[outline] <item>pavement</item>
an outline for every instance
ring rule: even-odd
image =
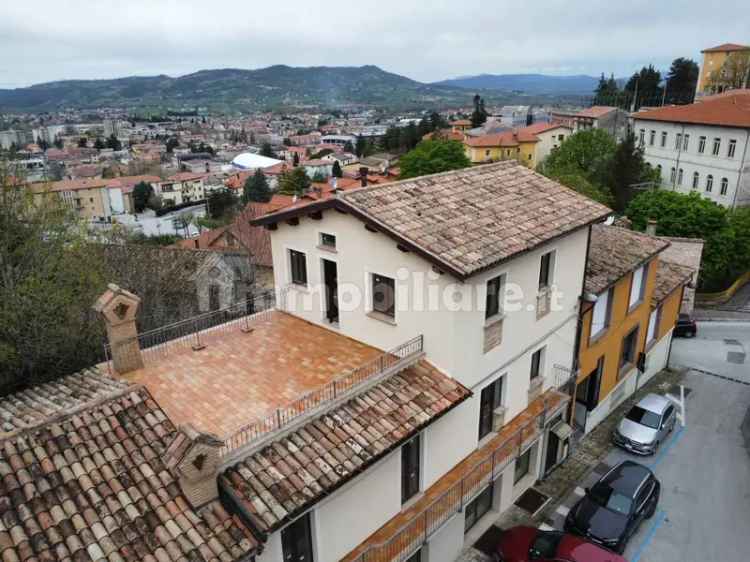
[[[731,299],[726,303],[708,308],[696,308],[693,313],[696,320],[711,321],[739,321],[750,322],[750,283],[747,283],[735,293]]]
[[[696,338],[674,338],[672,346],[670,365],[674,367],[687,367],[713,374],[727,377],[750,385],[750,323],[738,322],[698,322],[698,332]]]

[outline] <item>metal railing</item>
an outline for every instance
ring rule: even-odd
[[[277,299],[274,291],[268,291],[221,309],[199,315],[140,333],[136,337],[119,342],[117,351],[121,354],[139,353],[144,363],[163,358],[165,354],[177,347],[191,347],[198,350],[205,346],[205,335],[230,332],[241,328],[250,329],[253,323],[268,317],[274,309]],[[105,361],[112,372],[112,347],[108,341],[104,346]],[[283,294],[278,297],[283,300]]]
[[[521,455],[541,433],[545,420],[566,402],[558,397],[551,405],[550,394],[545,394],[543,398],[543,407],[541,411],[505,439],[498,443],[493,450],[475,464],[462,478],[429,504],[424,510],[403,526],[389,539],[379,544],[371,545],[354,560],[358,562],[376,562],[405,561],[454,515],[462,511],[467,504],[506,469],[512,461]]]
[[[310,416],[323,407],[344,399],[360,391],[368,385],[380,380],[380,376],[403,369],[421,356],[423,351],[423,336],[419,335],[389,351],[362,365],[337,377],[325,385],[304,394],[288,405],[278,408],[259,418],[255,419],[227,437],[220,452],[223,457],[235,450],[250,444],[265,436],[276,432],[288,426],[303,416]]]

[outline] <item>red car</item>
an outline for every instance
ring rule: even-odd
[[[623,557],[586,541],[580,537],[556,531],[544,531],[531,527],[518,526],[503,532],[496,551],[496,559],[501,562],[628,562]]]

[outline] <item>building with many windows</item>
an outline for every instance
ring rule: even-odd
[[[697,192],[722,205],[732,207],[750,204],[750,90],[736,90],[724,94],[708,97],[697,103],[681,106],[671,106],[641,111],[633,115],[633,127],[637,138],[644,150],[645,160],[660,171],[662,187],[686,193]]]
[[[697,96],[714,94],[733,89],[749,87],[750,76],[734,76],[733,59],[750,56],[750,46],[731,43],[727,43],[701,51],[703,57],[696,89]],[[741,65],[737,70],[749,70]]]

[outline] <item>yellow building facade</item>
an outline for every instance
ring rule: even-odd
[[[721,80],[721,75],[722,69],[728,58],[737,54],[746,54],[750,53],[750,46],[729,43],[704,50],[702,52],[703,58],[700,70],[696,91],[697,94],[708,94],[719,93],[722,91]]]

